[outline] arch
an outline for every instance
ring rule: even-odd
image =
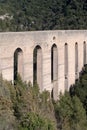
[[[58,89],[57,91],[58,87],[58,52],[57,45],[55,44],[53,44],[51,48],[51,81],[53,84],[52,92],[52,96],[55,100],[56,98],[56,97],[58,93],[57,94]]]
[[[20,74],[20,75],[23,80],[23,52],[21,48],[17,48],[14,53],[14,80],[18,80],[17,79],[18,74]]]
[[[87,61],[86,58],[87,58],[86,53],[86,42],[84,40],[83,47],[83,65],[86,65],[87,64],[86,61]]]
[[[75,46],[75,79],[78,79],[78,43],[76,41]]]
[[[54,81],[58,79],[58,52],[56,44],[53,44],[51,48],[51,81]]]
[[[65,43],[64,50],[64,64],[65,68],[64,66],[65,74],[65,90],[68,90],[68,45],[69,44]]]
[[[38,45],[34,48],[33,55],[33,83],[37,82],[39,86],[41,92],[42,90],[42,48]]]

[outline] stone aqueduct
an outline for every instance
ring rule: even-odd
[[[40,89],[40,91],[47,90],[51,93],[53,90],[53,95],[55,99],[59,98],[57,97],[59,93],[69,89],[70,85],[72,85],[79,76],[79,73],[84,65],[85,64],[87,64],[86,44],[87,38],[87,31],[85,30],[57,30],[55,31],[41,31],[21,32],[10,32],[0,33],[0,73],[2,73],[4,79],[14,82],[15,74],[16,76],[15,71],[17,71],[21,76],[24,81],[31,81],[33,85],[33,81],[36,80],[39,85]],[[36,59],[35,57],[36,54]]]

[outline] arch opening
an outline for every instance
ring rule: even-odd
[[[19,73],[19,75],[20,75],[23,80],[23,52],[21,48],[17,48],[14,53],[14,81],[16,81]]]
[[[77,81],[78,77],[78,43],[76,41],[75,46],[75,78]]]
[[[51,80],[52,82],[57,80],[58,78],[58,55],[57,46],[54,44],[51,49]]]
[[[39,86],[41,92],[42,89],[42,50],[40,46],[38,45],[34,48],[33,55],[33,85],[36,81]]]
[[[56,97],[58,94],[58,50],[56,44],[53,44],[51,48],[51,81],[53,84],[52,92],[51,97],[55,99],[56,99]]]
[[[65,69],[64,67],[65,71],[65,90],[68,90],[68,45],[69,44],[65,43],[64,52],[64,59]]]

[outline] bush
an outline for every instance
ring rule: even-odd
[[[58,126],[59,130],[83,130],[81,129],[87,130],[87,123],[85,109],[84,109],[82,104],[78,97],[76,96],[71,97],[67,91],[65,94],[66,95],[60,96],[60,99],[57,103],[56,101],[55,107],[56,117],[59,123],[58,122]]]

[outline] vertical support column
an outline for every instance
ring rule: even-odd
[[[18,72],[20,75],[23,81],[23,56],[22,52],[18,52]]]
[[[53,81],[54,81],[58,79],[58,58],[57,51],[57,47],[53,47]]]
[[[39,47],[39,49],[37,49],[37,82],[39,86],[41,92],[42,90],[42,51]]]
[[[65,44],[65,54],[64,52],[65,56],[65,90],[68,90],[68,46],[66,42]]]
[[[75,43],[72,42],[74,41],[69,41],[68,50],[68,91],[72,84],[73,85],[75,82]]]
[[[0,60],[0,76],[2,74],[2,70],[1,63],[1,58]]]

